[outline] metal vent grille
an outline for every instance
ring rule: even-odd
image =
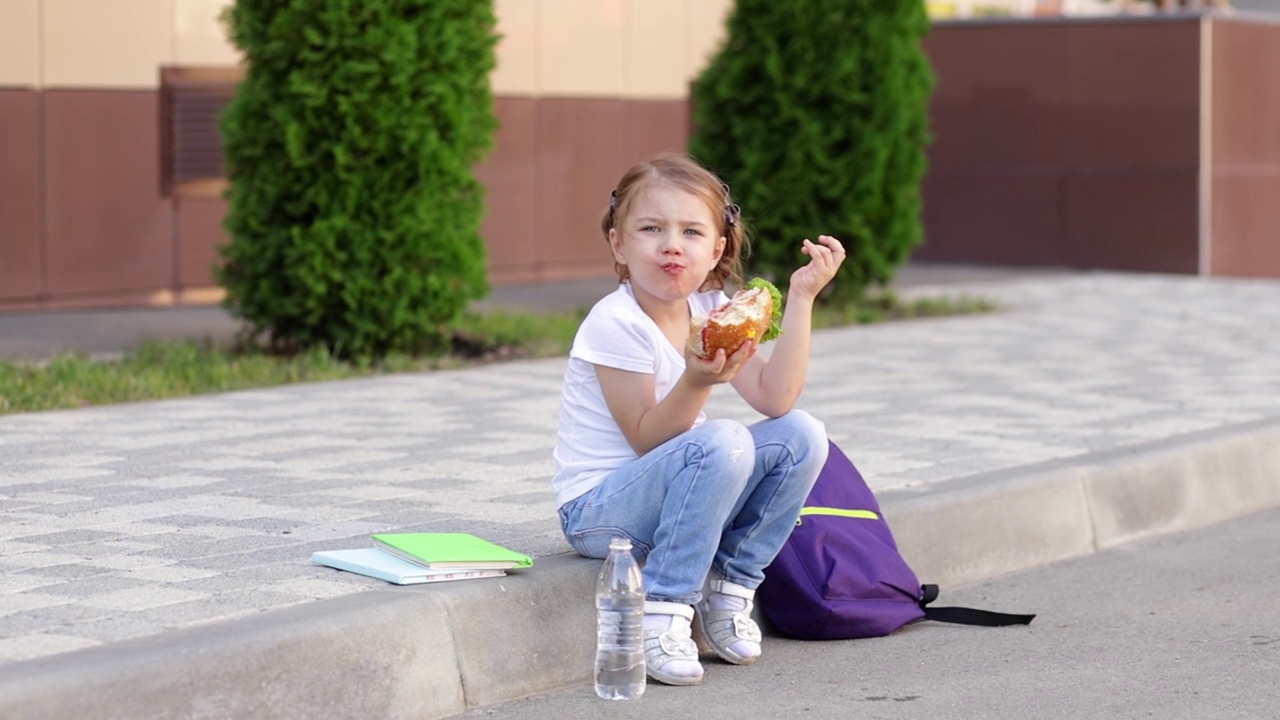
[[[243,77],[244,71],[238,67],[216,68],[165,67],[161,69],[160,111],[161,117],[161,193],[166,196],[218,196],[226,187],[222,140],[219,129],[221,112],[234,95],[236,86]]]

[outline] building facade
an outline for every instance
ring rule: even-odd
[[[0,5],[0,311],[83,306],[216,302],[220,295],[210,276],[226,208],[216,184],[187,183],[175,189],[165,179],[172,171],[166,139],[182,120],[164,113],[165,77],[177,78],[233,68],[241,61],[218,19],[229,0],[5,0]],[[606,251],[589,235],[604,193],[629,163],[650,152],[683,147],[688,135],[688,85],[722,37],[727,0],[495,0],[500,35],[498,66],[492,78],[501,128],[495,150],[478,171],[488,190],[490,213],[484,227],[493,282],[508,283],[590,276],[612,271]],[[652,52],[654,36],[676,52]]]
[[[927,259],[1204,272],[1206,233],[1235,237],[1236,266],[1280,277],[1280,248],[1253,239],[1280,235],[1280,218],[1265,199],[1280,188],[1280,78],[1280,37],[1264,22],[1260,29],[1187,15],[1174,24],[1133,34],[1155,54],[1130,49],[1126,27],[1010,24],[982,26],[942,20],[925,45],[939,75],[930,176],[925,185]],[[102,305],[156,305],[216,302],[222,296],[211,280],[226,209],[218,179],[205,177],[217,164],[216,111],[241,64],[218,19],[229,0],[5,0],[0,3],[0,312]],[[486,187],[489,213],[482,229],[495,285],[609,275],[613,269],[596,224],[609,187],[638,158],[663,149],[683,149],[689,136],[689,86],[722,40],[731,0],[494,0],[501,40],[492,81],[500,127],[495,150],[476,171]],[[929,3],[934,15],[1035,15],[1129,9],[1121,0],[991,0],[985,3]],[[1043,244],[1105,242],[1117,232],[1143,236],[1117,266],[1055,251],[1025,252],[1027,232],[1046,233]],[[1073,117],[1086,135],[1109,123],[1130,134],[1165,138],[1160,148],[1108,135],[1083,154],[1045,152],[1045,141],[1070,149]],[[1124,67],[1150,67],[1161,79],[1152,88],[1139,72],[1108,72],[1077,52],[1096,41]],[[1204,152],[1209,120],[1215,120],[1234,159],[1228,167]],[[1242,93],[1260,93],[1253,108],[1205,109],[1206,89],[1249,103]],[[1178,263],[1147,261],[1171,227],[1178,241]],[[1145,147],[1121,166],[1098,153]],[[1104,231],[1111,212],[1122,212],[1133,227]],[[1040,74],[1024,72],[1020,51],[1046,64]],[[1070,78],[1095,70],[1096,87],[1087,92]],[[1208,197],[1221,170],[1233,193]],[[1141,221],[1164,202],[1171,211],[1148,228]],[[1070,236],[1068,212],[1091,219]],[[1209,211],[1244,196],[1249,207]],[[998,141],[1034,129],[1020,146]],[[1252,58],[1244,85],[1229,81]],[[1089,116],[1112,107],[1120,121]],[[1100,170],[1119,185],[1090,181]],[[1013,237],[1025,251],[1001,250]],[[993,130],[1014,119],[1013,134]]]

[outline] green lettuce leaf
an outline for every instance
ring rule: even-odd
[[[765,288],[771,295],[773,302],[773,313],[770,325],[760,342],[767,342],[775,339],[782,334],[781,323],[783,308],[783,299],[779,290],[772,283],[758,276],[747,283],[746,289]]]

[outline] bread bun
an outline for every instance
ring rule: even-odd
[[[774,303],[770,292],[761,286],[736,292],[730,301],[707,316],[693,317],[688,344],[694,354],[704,359],[712,359],[719,349],[724,349],[728,356],[740,348],[742,344],[750,340],[761,341],[770,327],[774,311]]]

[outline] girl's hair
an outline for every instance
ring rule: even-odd
[[[634,166],[626,172],[611,195],[601,221],[602,229],[607,241],[610,230],[616,227],[615,221],[626,218],[634,199],[644,190],[659,183],[666,183],[696,196],[706,202],[714,217],[718,219],[717,237],[722,236],[727,240],[720,260],[702,284],[700,290],[724,289],[726,279],[742,286],[743,259],[749,254],[748,228],[742,222],[740,210],[730,197],[729,187],[710,171],[688,156],[680,153],[660,153]],[[623,282],[630,276],[627,267],[615,261],[615,271]]]

